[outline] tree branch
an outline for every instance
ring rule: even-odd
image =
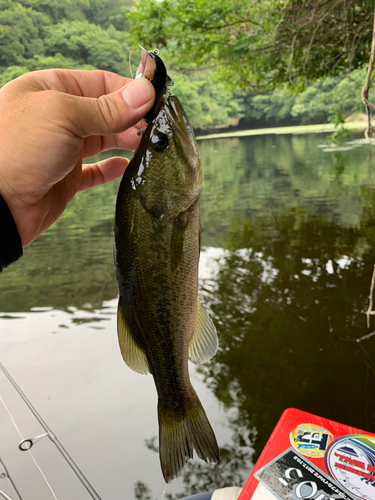
[[[366,79],[364,87],[362,88],[361,97],[366,109],[368,123],[364,134],[367,140],[370,144],[375,146],[375,139],[370,138],[369,134],[372,133],[371,116],[371,108],[375,110],[375,105],[368,99],[371,77],[373,69],[375,58],[375,10],[374,12],[374,20],[372,38],[371,50],[370,57]]]
[[[370,316],[373,311],[372,312],[373,304],[373,294],[375,283],[375,265],[374,268],[371,281],[369,299],[369,305],[368,309],[366,313],[367,319],[367,328],[370,328]]]
[[[287,70],[288,80],[289,78],[290,83],[292,83],[291,78],[291,69],[293,60],[294,52],[294,46],[300,30],[298,29],[295,34],[293,38],[293,39],[290,51],[290,57]]]

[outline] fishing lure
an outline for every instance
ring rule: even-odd
[[[169,87],[174,84],[171,78],[168,76],[166,68],[162,60],[159,55],[160,51],[156,49],[147,52],[144,48],[140,46],[141,50],[141,61],[138,67],[135,78],[143,77],[149,80],[153,85],[155,89],[156,95],[155,103],[149,112],[145,116],[144,118],[148,124],[153,118],[163,96],[169,92]]]

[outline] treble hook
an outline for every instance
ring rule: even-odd
[[[47,436],[52,440],[56,439],[56,437],[51,433],[48,433],[48,432],[41,435],[35,437],[22,440],[19,444],[18,447],[20,451],[26,451],[30,450],[32,446],[38,442],[38,441]]]

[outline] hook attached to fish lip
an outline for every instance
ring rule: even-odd
[[[156,110],[158,107],[163,95],[169,92],[169,87],[173,85],[173,80],[168,76],[166,68],[162,60],[159,55],[159,50],[155,49],[151,51],[147,51],[142,47],[140,45],[141,51],[141,61],[138,67],[135,78],[143,77],[148,79],[154,86],[156,94],[155,102],[150,111],[146,114],[144,118],[146,122],[150,122],[153,118]]]

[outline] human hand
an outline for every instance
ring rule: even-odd
[[[4,86],[0,91],[0,193],[11,211],[24,248],[29,244],[61,215],[67,204],[77,192],[113,180],[122,175],[129,161],[124,158],[115,157],[89,165],[82,165],[82,160],[113,148],[134,150],[140,140],[137,131],[145,125],[141,119],[151,108],[155,98],[154,88],[150,82],[143,78],[132,80],[106,71],[76,71],[57,69],[32,72],[22,76]]]

